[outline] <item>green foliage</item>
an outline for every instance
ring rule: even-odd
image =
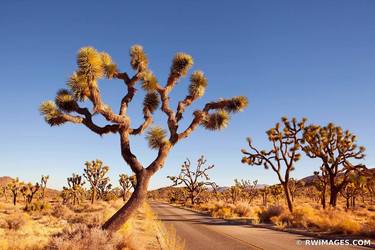
[[[148,144],[151,149],[159,149],[166,141],[166,134],[165,130],[159,127],[153,127],[147,132],[146,139],[148,140]]]
[[[148,65],[148,60],[147,56],[144,51],[142,46],[138,45],[133,45],[130,50],[130,54],[131,60],[130,62],[133,69],[138,71],[141,72],[147,69]]]
[[[191,75],[190,80],[189,91],[189,95],[193,97],[194,99],[202,97],[204,95],[208,80],[207,79],[204,75],[202,71],[196,71]]]
[[[171,69],[171,75],[184,76],[187,74],[188,70],[192,67],[193,63],[193,59],[190,55],[183,53],[177,53],[173,59]]]
[[[211,114],[210,114],[203,120],[202,124],[206,129],[211,130],[220,130],[226,128],[229,122],[230,118],[229,113],[224,110],[219,110],[215,112]]]
[[[160,104],[160,102],[159,95],[155,92],[150,92],[146,94],[143,103],[144,107],[146,108],[152,113],[157,109]]]

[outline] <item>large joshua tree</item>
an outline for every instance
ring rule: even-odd
[[[105,182],[109,180],[109,179],[106,175],[109,170],[109,166],[104,166],[102,161],[97,159],[90,162],[88,161],[85,162],[84,174],[83,175],[90,184],[91,186],[91,204],[94,204],[95,200],[96,200],[99,186],[102,182]]]
[[[246,155],[242,159],[243,163],[251,165],[263,165],[267,169],[271,168],[276,173],[280,183],[283,187],[288,207],[291,212],[293,211],[293,206],[292,199],[289,187],[290,174],[294,169],[295,164],[301,157],[300,151],[301,149],[300,144],[301,136],[306,120],[305,118],[298,122],[294,117],[290,122],[286,117],[282,117],[282,122],[283,128],[281,128],[280,123],[276,123],[275,127],[270,129],[266,132],[268,136],[268,140],[272,143],[272,149],[268,151],[257,149],[252,143],[251,139],[248,137],[248,144],[251,150],[250,152],[244,149],[241,152]]]
[[[179,102],[175,112],[170,105],[170,94],[180,79],[187,74],[193,63],[192,57],[184,53],[177,53],[173,59],[169,75],[165,84],[160,84],[156,77],[148,67],[148,58],[141,46],[137,45],[130,48],[130,63],[135,73],[131,76],[127,73],[120,70],[107,53],[98,51],[90,47],[80,49],[77,58],[78,69],[68,80],[68,89],[58,90],[55,102],[47,101],[41,104],[40,109],[47,123],[52,126],[61,125],[67,122],[84,125],[93,132],[101,136],[111,133],[119,134],[122,156],[136,176],[137,182],[135,189],[127,203],[118,211],[103,225],[103,229],[118,230],[121,226],[145,200],[150,179],[163,165],[170,151],[176,143],[187,137],[200,125],[209,130],[220,130],[227,126],[230,114],[241,111],[249,104],[245,97],[240,96],[229,99],[220,99],[206,104],[203,109],[194,111],[192,120],[187,127],[179,131],[179,124],[187,107],[204,95],[207,84],[207,80],[204,74],[200,71],[193,72],[190,78],[190,83],[187,96]],[[157,156],[148,166],[144,166],[132,152],[130,142],[130,136],[143,134],[149,128],[153,121],[153,113],[158,107],[161,99],[161,111],[166,114],[169,133],[168,139],[165,130],[159,127],[153,127],[148,130],[146,138],[150,147],[158,151]],[[114,112],[112,108],[103,102],[99,86],[99,80],[105,78],[123,81],[127,90],[120,103],[119,113]],[[128,113],[128,107],[136,93],[137,82],[146,92],[142,108],[144,120],[139,126],[134,128],[131,123],[131,119]],[[98,114],[104,117],[109,123],[104,126],[98,126],[93,119],[93,114]],[[83,107],[78,102],[89,100],[93,105],[93,110]]]
[[[356,143],[356,136],[347,130],[345,131],[340,127],[333,124],[334,123],[329,123],[328,125],[323,127],[316,125],[310,125],[304,129],[303,142],[304,146],[302,147],[304,152],[311,158],[319,158],[322,162],[322,167],[327,174],[328,182],[330,189],[330,205],[335,208],[338,194],[341,190],[350,180],[350,175],[358,171],[365,169],[365,166],[361,164],[353,164],[349,161],[363,159],[365,155],[364,154],[365,148],[362,146],[358,147]]]

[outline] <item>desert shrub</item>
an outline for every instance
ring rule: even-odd
[[[375,206],[369,206],[368,209],[368,211],[375,212]]]
[[[84,224],[90,227],[96,227],[101,225],[104,221],[103,214],[101,213],[79,213],[81,214],[76,214],[70,218],[68,220],[69,223],[80,224]]]
[[[240,217],[249,217],[253,215],[252,211],[252,207],[247,203],[242,202],[238,202],[237,204],[236,202],[234,209],[234,213],[235,213]]]
[[[45,211],[50,209],[51,208],[50,203],[39,200],[37,200],[33,202],[32,203],[25,207],[25,211],[29,211],[27,212],[34,211]]]
[[[59,204],[55,206],[52,211],[51,214],[53,216],[60,219],[64,219],[66,220],[72,216],[73,214],[73,213],[67,206],[62,204]]]
[[[44,249],[69,250],[93,250],[100,249],[107,250],[118,249],[122,249],[126,247],[124,240],[121,236],[115,233],[111,233],[107,231],[104,231],[96,227],[90,228],[83,224],[76,224],[71,226],[64,229],[63,232],[56,235],[49,241],[48,246]]]
[[[371,234],[371,222],[366,229],[362,227],[360,222],[356,218],[354,214],[350,212],[342,211],[339,209],[329,209],[323,210],[319,209],[315,209],[310,206],[306,205],[303,207],[296,207],[292,213],[288,211],[282,211],[279,215],[275,216],[271,216],[270,220],[277,226],[281,227],[285,227],[304,228],[333,233],[346,234],[357,234],[365,231],[369,234]]]
[[[258,215],[260,222],[265,223],[271,223],[271,218],[276,216],[280,216],[284,210],[284,209],[282,206],[278,205],[274,205],[262,210],[258,213]]]
[[[27,216],[22,213],[15,213],[5,217],[5,225],[7,229],[12,230],[18,230],[27,223]]]
[[[233,216],[233,212],[230,207],[219,207],[217,210],[213,211],[212,212],[212,216],[218,218],[229,218]]]

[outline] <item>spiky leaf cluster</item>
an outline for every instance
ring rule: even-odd
[[[150,111],[152,113],[158,108],[160,103],[159,96],[156,92],[150,92],[146,94],[143,103],[144,107]]]
[[[67,83],[67,85],[70,89],[75,99],[79,101],[83,101],[87,99],[90,95],[90,91],[89,87],[85,78],[77,74],[77,72],[74,72],[68,80]]]
[[[202,97],[204,95],[207,85],[208,80],[207,79],[204,75],[202,71],[196,71],[191,75],[190,80],[189,91],[189,95],[193,97],[194,99]]]
[[[57,125],[56,126],[63,124],[66,121],[62,115],[62,114],[58,109],[56,105],[53,101],[46,101],[42,103],[39,108],[40,113],[43,115],[45,120],[49,125],[53,126]]]
[[[103,67],[105,75],[108,79],[112,79],[115,74],[117,71],[117,65],[114,63],[113,62],[111,57],[108,53],[104,52],[102,52],[100,53],[103,65]]]
[[[166,141],[166,134],[165,130],[159,127],[153,127],[147,132],[146,139],[148,140],[148,144],[151,149],[158,149],[162,146],[163,146]]]
[[[234,113],[243,111],[248,105],[248,99],[244,96],[236,96],[229,100],[228,105],[225,106],[225,109],[227,112]]]
[[[206,129],[211,130],[220,130],[226,128],[229,122],[230,118],[229,113],[224,110],[219,110],[215,112],[206,116],[202,123],[202,124]]]
[[[77,104],[73,96],[69,90],[65,89],[60,89],[57,93],[55,100],[56,105],[62,110],[67,112],[71,112],[77,109]]]
[[[138,71],[141,72],[147,69],[148,65],[148,60],[147,56],[144,51],[142,46],[138,45],[133,45],[130,50],[130,54],[131,60],[130,62],[133,69]]]
[[[87,80],[91,81],[102,77],[104,74],[103,62],[101,54],[95,49],[91,47],[84,47],[79,50],[77,57],[78,71],[77,73],[82,76],[85,76]]]
[[[156,77],[150,70],[145,70],[147,71],[142,72],[142,85],[141,85],[144,90],[149,92],[154,91],[157,89],[158,81]]]
[[[173,59],[171,69],[171,74],[174,75],[181,76],[185,76],[190,68],[192,67],[193,63],[193,59],[190,55],[183,53],[177,53]]]

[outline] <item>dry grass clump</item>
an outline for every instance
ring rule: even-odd
[[[126,245],[124,238],[119,235],[120,234],[112,233],[112,234],[97,227],[90,228],[84,224],[75,224],[63,229],[63,232],[58,234],[51,239],[45,249],[68,250],[93,250],[100,249],[107,250],[120,249],[124,249]]]
[[[6,229],[17,231],[18,230],[27,223],[28,218],[27,215],[26,215],[22,213],[14,213],[4,218],[4,223],[0,226],[4,227],[4,225]]]
[[[280,227],[289,227],[311,229],[317,231],[321,231],[333,233],[346,234],[357,234],[362,233],[364,229],[360,222],[352,212],[344,211],[337,209],[315,209],[310,206],[306,205],[302,207],[296,207],[292,213],[286,210],[283,211],[280,215],[271,217],[271,220],[274,224]]]
[[[65,205],[61,204],[57,204],[54,208],[51,213],[51,215],[57,218],[59,218],[67,220],[68,218],[72,217],[73,213],[74,212]]]
[[[263,209],[258,213],[259,221],[263,223],[270,223],[272,218],[278,216],[279,216],[283,213],[284,209],[282,206],[278,205],[273,205],[265,209]]]

